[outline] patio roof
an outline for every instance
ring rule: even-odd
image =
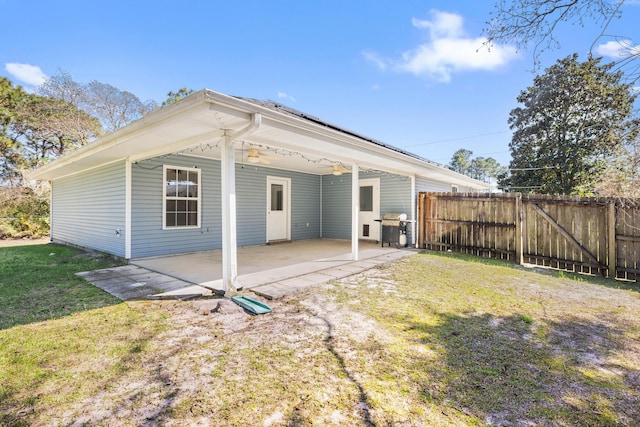
[[[271,159],[269,167],[322,175],[332,173],[332,165],[339,164],[348,167],[356,162],[361,170],[377,170],[405,175],[417,175],[475,188],[491,188],[487,184],[454,172],[436,163],[381,142],[342,128],[275,102],[235,97],[204,89],[172,105],[153,112],[133,123],[72,152],[36,170],[30,178],[41,180],[52,180],[106,164],[127,159],[134,162],[170,154],[189,154],[221,159],[221,141],[225,138],[233,139],[236,162],[245,162],[250,148],[259,150],[260,154]],[[250,127],[250,131],[234,139],[234,137]]]

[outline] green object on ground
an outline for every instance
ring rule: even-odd
[[[263,314],[271,312],[273,310],[269,306],[259,301],[254,300],[245,296],[235,296],[231,298],[233,302],[250,311],[256,314]]]

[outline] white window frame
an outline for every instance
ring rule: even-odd
[[[194,229],[201,228],[201,218],[202,214],[201,209],[202,203],[202,188],[201,184],[202,178],[202,170],[194,167],[188,167],[167,165],[163,165],[162,190],[163,195],[162,200],[163,205],[162,210],[162,226],[163,230],[175,230]],[[192,197],[167,197],[166,191],[167,185],[166,176],[167,178],[167,169],[175,169],[179,171],[196,172],[198,173],[198,178],[197,183],[198,189],[196,198]],[[197,225],[171,226],[167,226],[166,221],[166,208],[168,199],[171,200],[191,200],[196,199],[197,203]]]
[[[459,188],[458,185],[451,185],[451,192],[453,193],[457,193],[459,192]]]

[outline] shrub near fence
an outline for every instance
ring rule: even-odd
[[[32,189],[24,187],[0,187],[0,239],[11,238],[38,237],[49,234],[49,199],[33,191]]]
[[[433,250],[449,250],[511,260],[520,263],[541,265],[563,270],[634,280],[640,275],[640,207],[636,201],[617,199],[506,193],[420,193],[418,205],[419,233],[419,246]]]

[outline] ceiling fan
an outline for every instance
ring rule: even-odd
[[[278,157],[268,156],[260,153],[259,148],[247,148],[247,154],[246,161],[249,163],[256,164],[260,163],[265,164],[271,164],[271,160],[276,160]]]
[[[338,163],[332,165],[331,172],[333,175],[338,176],[342,175],[344,173],[350,173],[351,171],[343,166],[342,164]]]

